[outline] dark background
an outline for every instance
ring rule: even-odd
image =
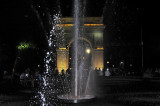
[[[116,44],[117,42],[123,45],[134,44],[140,45],[136,48],[131,51],[137,52],[129,55],[137,55],[139,56],[135,59],[138,63],[137,67],[141,67],[141,63],[139,58],[141,58],[141,35],[143,36],[144,52],[144,67],[159,67],[160,54],[159,29],[159,18],[158,14],[159,12],[158,7],[158,3],[154,1],[154,2],[134,0],[129,0],[131,1],[125,0],[122,1],[118,0],[107,0],[110,2],[114,1],[115,3],[110,7],[112,5],[105,4],[106,0],[88,0],[86,2],[86,16],[104,16],[104,23],[106,27],[104,35],[104,40],[109,41],[104,43],[104,47],[109,44],[114,43]],[[10,66],[12,68],[15,60],[18,53],[17,46],[21,41],[27,41],[31,42],[37,46],[35,51],[39,54],[37,58],[40,58],[41,63],[43,63],[44,51],[47,47],[45,31],[49,33],[50,27],[48,20],[49,13],[54,14],[56,10],[60,3],[60,8],[63,17],[69,16],[73,16],[72,11],[73,4],[73,0],[58,0],[60,1],[52,0],[36,0],[38,1],[32,0],[2,0],[0,6],[0,24],[1,28],[0,33],[0,63],[2,68]],[[114,54],[112,48],[110,45],[110,54]],[[104,58],[108,58],[107,52],[105,52],[107,56]],[[41,22],[43,22],[43,27],[41,26]],[[114,39],[119,39],[119,41],[115,41]],[[116,12],[116,16],[112,13]],[[128,50],[127,48],[123,51]],[[105,5],[107,10],[105,10]],[[122,47],[117,47],[118,49]],[[136,10],[138,7],[138,11]],[[120,30],[120,32],[117,31]]]

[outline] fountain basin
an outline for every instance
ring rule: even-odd
[[[76,96],[72,96],[68,94],[64,95],[59,95],[56,97],[62,101],[62,102],[69,103],[80,103],[87,102],[91,101],[95,99],[95,96],[93,95],[85,95],[74,97]]]

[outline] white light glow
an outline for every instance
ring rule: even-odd
[[[90,49],[86,49],[86,53],[90,54],[91,50]]]

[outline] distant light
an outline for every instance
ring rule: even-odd
[[[55,26],[73,26],[75,24],[58,24]]]
[[[99,32],[94,32],[94,35],[95,39],[99,39],[99,40],[103,39],[103,34]]]
[[[35,46],[31,43],[27,42],[29,43],[25,42],[21,42],[18,46],[18,50],[22,50],[30,48],[35,48]]]
[[[15,72],[14,67],[12,71]]]
[[[130,64],[130,68],[131,67],[134,65]]]
[[[72,59],[70,58],[69,58],[70,60]]]
[[[61,50],[65,50],[67,48],[58,48]]]
[[[100,50],[103,50],[103,47],[99,47],[96,49]]]
[[[113,65],[112,65],[113,67],[115,66]]]
[[[38,66],[39,67],[40,67],[39,63]]]
[[[103,26],[103,24],[84,24],[84,26]]]
[[[107,61],[107,65],[108,64],[111,62]]]
[[[103,50],[104,49],[103,46],[97,46],[98,51],[99,50]]]
[[[120,64],[124,64],[125,63],[121,61]]]
[[[84,24],[84,26],[103,26],[103,24]],[[74,24],[58,24],[55,26],[74,26]]]
[[[86,49],[86,53],[90,54],[89,53],[92,51],[90,49]]]
[[[40,8],[40,4],[38,7]]]
[[[27,77],[30,75],[28,73],[24,75]]]

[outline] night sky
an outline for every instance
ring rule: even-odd
[[[142,34],[143,32],[144,44],[144,55],[146,56],[145,59],[147,65],[152,64],[152,65],[156,64],[156,66],[159,66],[160,62],[159,63],[160,57],[160,38],[159,34],[160,35],[159,29],[158,25],[159,27],[159,20],[160,18],[158,14],[159,12],[159,5],[157,1],[152,2],[150,1],[146,1],[146,3],[143,3],[143,6],[144,8],[142,21],[143,23],[143,30]]]
[[[49,28],[49,23],[45,20],[47,20],[47,12],[54,13],[53,10],[57,7],[56,3],[60,4],[61,12],[63,17],[69,16],[73,16],[72,12],[73,0],[58,0],[61,2],[57,2],[56,0],[8,0],[2,0],[0,6],[0,14],[1,12],[0,19],[1,26],[0,37],[0,51],[1,57],[8,59],[12,57],[14,61],[15,56],[17,53],[16,46],[22,41],[28,41],[32,42],[40,49],[45,49],[46,45],[46,37],[44,36],[44,32],[39,22],[42,21],[47,31]],[[159,62],[154,61],[159,61],[160,57],[159,55],[160,53],[160,45],[159,38],[160,40],[159,31],[159,27],[158,6],[159,8],[158,3],[145,1],[145,2],[137,0],[131,0],[132,2],[134,1],[134,6],[139,8],[140,13],[139,11],[140,16],[137,16],[141,19],[138,19],[138,24],[139,26],[141,22],[142,24],[142,32],[143,36],[144,46],[145,61],[147,61],[147,64],[154,63],[159,64]],[[103,16],[103,10],[105,3],[106,0],[87,0],[86,5],[86,16]],[[41,19],[40,21],[37,15],[36,13],[37,11]],[[0,60],[3,61],[3,59]],[[30,6],[32,5],[33,7]]]
[[[46,27],[47,27],[48,23],[46,22],[48,21],[45,16],[42,16],[44,12],[45,15],[47,12],[48,11],[52,14],[55,8],[57,8],[57,4],[60,4],[61,12],[63,17],[69,16],[73,16],[72,12],[73,10],[73,0],[57,0],[61,2],[57,2],[56,0],[13,0],[15,1],[9,0],[3,0],[1,3],[1,33],[1,39],[0,41],[8,44],[9,43],[17,43],[23,40],[32,40],[37,43],[36,41],[43,40],[43,35],[41,31],[42,30],[39,21],[43,21]],[[103,8],[105,0],[98,1],[98,0],[93,1],[89,0],[86,3],[87,7],[86,16],[102,16]],[[35,11],[37,11],[41,18],[41,20],[38,19]],[[33,5],[34,9],[30,7]],[[44,44],[40,45],[41,46]],[[40,5],[40,9],[39,7]]]

